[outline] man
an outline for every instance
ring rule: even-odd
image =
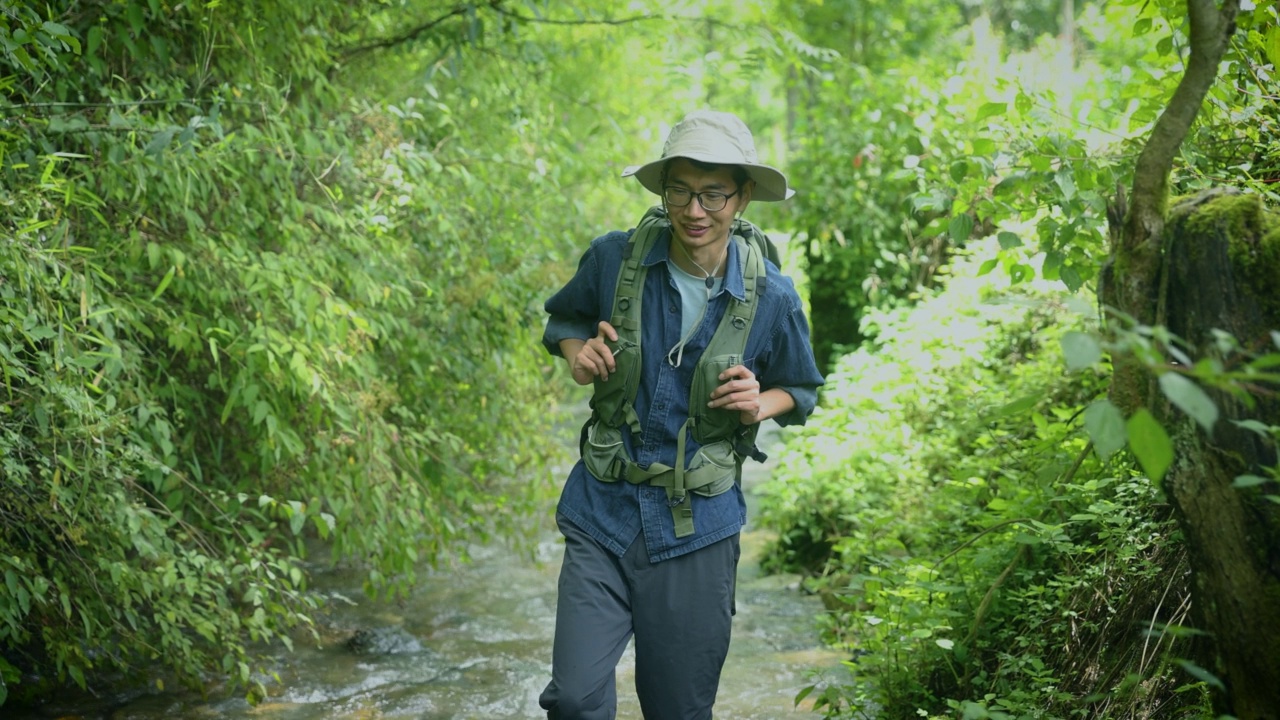
[[[545,304],[550,317],[542,340],[550,353],[566,358],[576,383],[595,383],[592,418],[583,429],[582,455],[566,482],[557,509],[557,522],[566,542],[560,581],[551,679],[539,700],[551,720],[598,720],[616,716],[615,667],[633,634],[635,639],[635,685],[644,716],[650,720],[709,719],[729,644],[740,531],[747,517],[739,473],[745,456],[764,459],[753,443],[759,423],[770,418],[784,425],[803,423],[813,409],[822,380],[810,348],[807,322],[793,285],[766,256],[768,244],[754,227],[738,219],[751,200],[782,201],[794,194],[780,170],[758,163],[751,133],[737,116],[698,110],[672,128],[660,159],[623,172],[663,199],[632,232],[614,232],[594,240],[581,259],[575,277]]]

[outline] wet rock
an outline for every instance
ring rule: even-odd
[[[373,656],[422,653],[424,648],[418,639],[399,627],[386,627],[382,628],[360,629],[345,641],[344,647],[353,654]]]

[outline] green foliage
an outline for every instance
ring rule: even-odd
[[[997,76],[969,73],[964,81],[979,84],[972,92],[991,98],[978,111],[972,137],[972,156],[956,161],[970,167],[930,184],[925,196],[952,203],[951,212],[970,212],[976,225],[1003,227],[1010,223],[1033,223],[1035,232],[1010,233],[1002,243],[1008,250],[1026,244],[1046,254],[1042,277],[1059,280],[1071,290],[1093,285],[1098,270],[1111,251],[1106,241],[1109,199],[1122,195],[1111,211],[1124,213],[1123,189],[1129,185],[1139,140],[1147,134],[1174,91],[1187,50],[1185,6],[1178,2],[1089,5],[1077,20],[1081,48],[1076,55],[1047,42],[1022,54],[1012,54]],[[1276,105],[1271,86],[1272,65],[1268,53],[1278,35],[1272,31],[1279,12],[1273,2],[1260,4],[1238,16],[1239,31],[1226,60],[1228,81],[1215,86],[1174,168],[1172,186],[1178,194],[1218,184],[1242,185],[1274,198]],[[997,264],[1016,281],[1030,277],[1025,266],[1005,256]]]
[[[954,157],[962,141],[954,132],[954,126],[938,117],[936,108],[949,102],[945,94],[904,72],[892,71],[878,74],[860,73],[854,90],[847,95],[849,107],[835,112],[851,120],[833,123],[831,115],[816,116],[798,129],[800,143],[794,181],[803,190],[794,203],[792,221],[803,231],[807,275],[814,291],[811,297],[816,347],[826,361],[841,344],[857,344],[863,332],[856,320],[866,307],[891,307],[906,300],[917,288],[929,285],[954,231],[958,243],[968,239],[970,229],[951,228],[942,212],[929,201],[912,201],[924,187],[930,172],[946,172],[949,163],[932,159]],[[848,78],[830,82],[832,91]]]
[[[960,20],[952,10],[901,3],[851,8],[845,3],[826,3],[819,7],[800,5],[788,12],[809,43],[834,50],[800,54],[789,69],[788,90],[793,98],[791,178],[800,191],[788,209],[787,224],[794,227],[805,250],[804,268],[812,287],[810,300],[815,348],[821,366],[828,365],[842,346],[855,346],[866,335],[858,320],[865,307],[890,307],[907,299],[919,287],[928,286],[948,247],[947,224],[936,207],[911,206],[930,174],[946,173],[952,159],[964,150],[962,128],[945,117],[955,104],[951,91],[929,81],[934,71],[941,76],[959,59],[956,46],[941,40]],[[901,55],[885,52],[896,46],[914,49]]]
[[[1247,188],[1275,202],[1280,199],[1274,184],[1280,179],[1280,143],[1277,129],[1280,125],[1280,108],[1275,91],[1275,73],[1280,64],[1280,6],[1273,0],[1263,0],[1236,16],[1236,30],[1223,62],[1223,72],[1207,97],[1174,171],[1172,180],[1176,192],[1182,193],[1217,185],[1228,185]],[[1182,26],[1183,8],[1176,7],[1164,10],[1176,32],[1172,33],[1173,49],[1168,51],[1182,58],[1186,53]]]
[[[570,244],[584,243],[579,205],[561,203],[560,183],[575,184],[591,153],[575,158],[546,85],[576,86],[552,66],[538,82],[512,83],[504,59],[487,60],[465,17],[425,5],[418,9],[434,32],[385,43],[393,9],[332,3],[167,4],[153,1],[114,3],[82,13],[64,2],[0,13],[0,208],[0,517],[0,648],[3,696],[32,695],[68,679],[83,687],[105,672],[152,678],[157,664],[196,686],[214,674],[253,687],[254,643],[294,641],[320,601],[307,593],[306,555],[317,548],[366,569],[370,595],[407,592],[421,566],[462,552],[461,543],[496,533],[517,538],[551,487],[539,470],[556,449],[528,441],[555,415],[536,336],[550,270]],[[341,70],[354,56],[380,85],[377,95]],[[461,59],[450,68],[438,63],[441,48]],[[416,68],[424,83],[405,83],[402,68]]]
[[[1090,305],[1046,280],[1020,282],[975,272],[1002,250],[992,237],[950,267],[944,289],[925,297],[915,308],[873,314],[877,339],[844,358],[832,378],[825,405],[792,441],[761,506],[765,522],[781,532],[771,563],[809,573],[808,588],[822,595],[829,611],[824,624],[829,641],[851,648],[850,682],[813,689],[828,717],[915,717],[919,714],[974,717],[1123,717],[1140,709],[1198,703],[1199,692],[1173,696],[1177,682],[1168,650],[1175,637],[1155,626],[1148,641],[1134,628],[1180,623],[1187,608],[1158,602],[1162,593],[1184,598],[1179,551],[1167,541],[1173,522],[1150,509],[1159,502],[1159,490],[1111,448],[1096,454],[1081,425],[1110,427],[1116,420],[1080,412],[1105,388],[1106,372],[1092,365],[1101,356],[1090,338],[1093,312]],[[1064,349],[1075,372],[1063,373]]]

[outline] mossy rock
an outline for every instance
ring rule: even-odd
[[[1267,329],[1280,329],[1280,215],[1266,208],[1259,196],[1226,189],[1215,189],[1179,199],[1172,206],[1167,227],[1172,239],[1168,258],[1171,274],[1167,299],[1170,310],[1168,322],[1171,329],[1195,345],[1205,342],[1204,332],[1211,328],[1229,331],[1247,345],[1261,339]]]

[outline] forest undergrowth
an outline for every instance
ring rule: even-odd
[[[1063,339],[1096,326],[1097,310],[1087,297],[1046,281],[1009,285],[1007,277],[979,270],[998,248],[992,240],[974,244],[943,271],[942,287],[908,308],[867,314],[863,324],[875,340],[843,358],[830,378],[816,416],[790,439],[777,476],[762,502],[763,521],[781,532],[766,561],[773,568],[805,572],[805,588],[821,596],[828,611],[821,622],[826,640],[850,651],[848,681],[806,689],[829,717],[1154,718],[1200,717],[1206,692],[1178,653],[1189,644],[1187,569],[1174,523],[1157,487],[1121,456],[1099,457],[1085,431],[1090,403],[1106,393],[1106,371],[1070,369],[1064,364]]]

